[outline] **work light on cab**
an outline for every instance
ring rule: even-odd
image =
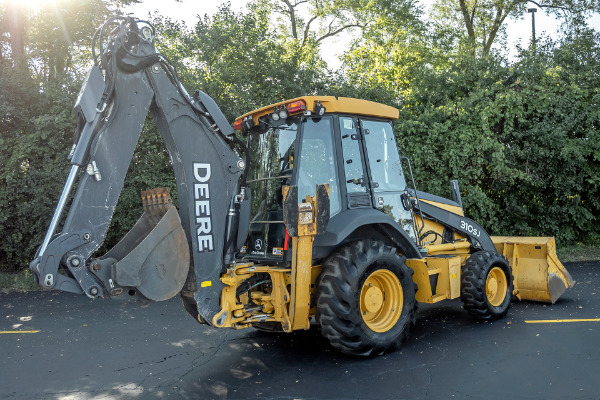
[[[273,121],[279,121],[280,119],[280,115],[278,107],[275,107],[274,111],[272,112],[270,116]]]
[[[325,114],[326,108],[322,105],[320,101],[318,101],[315,103],[314,110],[315,114],[319,116],[321,116]]]
[[[247,117],[243,119],[242,124],[243,129],[246,131],[254,127],[254,121],[252,117],[253,116],[247,116]]]
[[[280,119],[285,120],[288,116],[288,111],[284,108],[286,107],[282,106],[278,113]]]

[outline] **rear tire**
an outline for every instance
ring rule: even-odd
[[[318,279],[316,299],[317,309],[316,319],[320,326],[322,335],[329,340],[332,346],[346,354],[360,356],[370,356],[379,355],[399,347],[406,339],[415,323],[417,303],[415,299],[416,286],[412,279],[413,271],[406,266],[405,257],[398,255],[395,249],[380,242],[370,241],[358,241],[342,248],[332,255],[323,265],[323,270]]]
[[[513,288],[513,277],[511,268],[506,258],[498,253],[486,251],[479,251],[469,257],[462,269],[461,284],[461,299],[464,307],[468,312],[479,320],[489,321],[505,317],[510,307]]]

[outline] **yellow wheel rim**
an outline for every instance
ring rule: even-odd
[[[387,269],[380,269],[370,274],[362,286],[360,297],[360,310],[363,320],[370,329],[376,332],[385,332],[391,329],[398,321],[402,312],[403,302],[403,292],[399,281],[396,275]]]
[[[489,271],[488,276],[486,282],[486,290],[487,298],[490,304],[495,307],[501,305],[506,297],[508,285],[506,276],[503,270],[498,267],[494,267]]]

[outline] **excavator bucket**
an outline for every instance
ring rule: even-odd
[[[145,212],[135,225],[120,242],[107,253],[102,259],[117,260],[114,266],[114,275],[117,285],[127,287],[134,287],[145,297],[150,300],[159,301],[171,298],[180,291],[186,280],[190,263],[189,246],[177,210],[172,204],[171,198],[167,188],[160,188],[141,192]]]
[[[520,300],[527,300],[550,303],[555,303],[565,290],[573,286],[574,282],[571,276],[557,257],[554,237],[491,237],[498,252],[506,257],[512,268],[514,279],[514,295]]]

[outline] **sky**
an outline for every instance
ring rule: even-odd
[[[179,2],[172,0],[142,0],[142,3],[128,7],[127,11],[140,18],[147,17],[148,13],[158,10],[164,15],[176,20],[182,20],[189,26],[193,26],[197,19],[197,15],[214,14],[222,2],[218,0],[183,0]],[[524,48],[528,47],[532,34],[531,13],[526,13],[521,19],[514,21],[509,21],[507,28],[509,45],[511,50],[511,54],[516,54],[516,48],[517,44]],[[340,66],[339,56],[347,49],[351,41],[351,36],[347,34],[325,40],[321,49],[321,56],[328,63],[329,67],[335,69]],[[543,34],[556,37],[560,23],[552,16],[546,14],[543,9],[538,9],[535,15],[536,37],[539,39]],[[249,0],[230,0],[232,10],[243,10]],[[596,30],[600,30],[600,15],[596,15],[588,21]],[[421,3],[427,11],[434,0],[420,0]]]

